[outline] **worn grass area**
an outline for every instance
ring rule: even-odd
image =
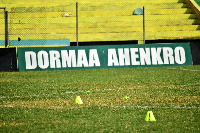
[[[184,67],[167,67],[145,68],[108,69],[88,70],[49,71],[35,72],[10,72],[0,73],[0,132],[83,132],[170,132],[200,132],[200,126],[200,66],[186,66]],[[157,122],[145,122],[146,112],[152,110]],[[76,96],[80,96],[83,102],[83,105],[76,105],[75,100]],[[90,94],[85,92],[90,90]],[[126,96],[130,98],[123,98]]]

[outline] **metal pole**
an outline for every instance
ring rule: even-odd
[[[143,33],[144,45],[145,43],[145,9],[143,5]]]
[[[79,46],[78,37],[78,2],[76,2],[76,36],[77,42],[77,46]]]
[[[8,22],[8,11],[5,11],[5,48],[9,48],[9,35]]]
[[[8,12],[6,11],[6,7],[0,7],[0,9],[4,9],[5,25],[5,47],[8,48],[9,46],[9,33],[8,30],[9,32],[8,27]]]

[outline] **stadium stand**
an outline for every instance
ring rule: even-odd
[[[6,0],[8,1],[0,0],[1,6],[6,7],[9,12],[9,40],[16,40],[20,37],[22,40],[47,39],[70,39],[71,42],[76,42],[76,1],[78,2],[78,17],[79,27],[78,25],[79,42],[111,41],[124,41],[135,40],[142,44],[143,43],[143,15],[135,15],[134,12],[136,8],[145,8],[145,30],[146,40],[159,40],[166,39],[164,40],[185,39],[200,39],[200,21],[195,13],[184,0],[169,0],[165,1],[161,0],[143,0],[138,2],[138,0],[84,0],[84,2],[80,0],[39,0],[32,1],[30,0]],[[0,12],[0,28],[4,26],[4,17],[2,12]],[[4,35],[1,31],[0,40],[4,40]],[[197,4],[200,1],[196,0]]]

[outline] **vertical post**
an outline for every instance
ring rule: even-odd
[[[145,43],[145,9],[143,5],[143,33],[144,45]]]
[[[5,8],[5,48],[8,48],[9,46],[9,35],[8,22],[8,10],[7,12]]]
[[[79,46],[78,37],[78,2],[76,2],[76,34],[77,46]]]

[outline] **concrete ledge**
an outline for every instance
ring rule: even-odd
[[[31,47],[46,46],[70,46],[70,40],[68,39],[33,39],[31,40],[11,40],[9,41],[10,47],[22,47],[26,46]],[[6,47],[4,46],[5,42],[4,40],[0,40],[0,47]]]

